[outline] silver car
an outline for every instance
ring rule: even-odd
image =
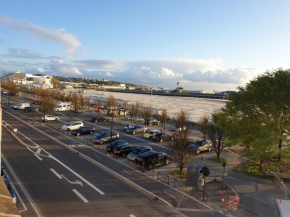
[[[152,148],[148,146],[141,146],[139,147],[138,147],[131,152],[127,155],[127,159],[131,161],[135,161],[135,158],[140,154],[147,152],[152,151]]]

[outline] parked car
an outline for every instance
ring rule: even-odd
[[[147,130],[147,127],[139,125],[137,125],[131,128],[127,128],[126,132],[129,133],[135,134],[138,133],[143,132],[144,134]]]
[[[140,154],[135,158],[135,162],[137,166],[142,166],[148,169],[149,170],[153,168],[154,167],[164,164],[166,164],[166,165],[170,163],[170,159],[168,155],[168,154],[160,152],[152,151],[147,152],[142,154]]]
[[[27,113],[28,112],[36,112],[39,110],[37,108],[33,107],[25,107],[23,111]]]
[[[135,146],[133,146],[129,144],[123,144],[121,145],[120,145],[116,147],[115,147],[113,151],[115,155],[122,156],[124,158],[132,151],[137,147]]]
[[[109,131],[103,131],[103,132],[99,134],[94,138],[93,142],[95,143],[104,144],[102,143],[113,141],[119,138],[119,133],[115,131],[112,132],[112,136],[111,137],[111,132]]]
[[[135,161],[135,158],[140,154],[147,152],[152,151],[152,148],[148,146],[142,146],[138,147],[135,149],[130,153],[129,154],[128,156],[127,154],[127,159],[131,161]]]
[[[12,186],[9,181],[6,177],[3,177],[4,182],[11,196],[13,202],[15,203],[17,202],[16,193],[15,195],[15,190]]]
[[[42,102],[40,100],[36,100],[32,102],[33,104],[37,105],[41,105]]]
[[[156,119],[150,118],[151,119],[147,119],[147,124],[151,126],[152,125],[160,125],[161,122],[160,121]]]
[[[158,133],[160,133],[160,130],[152,129],[150,130],[145,133],[144,134],[144,138],[150,139],[154,139],[152,138]]]
[[[78,136],[87,134],[91,134],[91,133],[95,132],[95,128],[90,126],[84,126],[82,127],[81,127],[77,129],[72,131],[71,134],[72,135]]]
[[[30,103],[15,103],[13,106],[14,109],[24,109],[26,107],[30,107]]]
[[[58,116],[50,115],[45,115],[44,117],[43,115],[41,119],[47,121],[59,121],[60,118]]]
[[[173,136],[167,133],[157,133],[153,138],[153,140],[161,142],[166,141],[171,141],[175,138]]]
[[[2,165],[1,167],[1,177],[5,177],[4,171],[4,167]]]
[[[176,132],[183,131],[181,130],[185,130],[188,129],[184,126],[185,127],[178,127],[172,126],[171,131]]]
[[[197,140],[199,141],[195,141],[189,145],[189,151],[193,151],[196,152],[197,155],[204,151],[211,151],[212,149],[212,143],[210,141],[206,140]]]
[[[141,118],[137,117],[132,120],[135,122],[135,123],[140,122],[144,123],[145,122],[144,118]]]
[[[105,147],[105,151],[112,152],[113,152],[113,149],[119,145],[126,144],[128,144],[128,142],[124,140],[116,140],[110,143],[110,144]]]
[[[125,124],[124,127],[125,132],[128,128],[133,128],[137,125],[135,124]]]
[[[91,119],[92,122],[107,122],[108,120],[108,118],[107,117],[99,116],[93,116]]]
[[[66,124],[61,127],[62,130],[69,131],[77,129],[80,127],[83,127],[84,125],[82,121],[73,121],[71,122],[70,122]]]

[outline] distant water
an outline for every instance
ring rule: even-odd
[[[102,91],[88,90],[85,95],[93,95],[104,94],[103,98],[112,95],[117,99],[121,99],[126,100],[132,102],[137,102],[159,109],[166,108],[168,113],[170,117],[174,117],[181,108],[188,114],[190,120],[197,122],[202,116],[206,115],[210,116],[214,112],[218,111],[225,106],[227,100],[215,99],[208,99],[189,97],[181,97],[167,96],[151,95],[126,93],[106,92]]]

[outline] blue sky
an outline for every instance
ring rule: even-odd
[[[243,85],[263,72],[277,68],[289,68],[290,45],[289,41],[290,1],[258,0],[223,1],[165,0],[140,1],[132,0],[100,1],[86,0],[82,1],[68,0],[59,1],[51,0],[47,1],[27,0],[1,0],[0,5],[0,55],[1,71],[21,71],[31,73],[40,72],[55,75],[102,78],[151,86],[160,86],[174,88],[178,80],[184,88],[194,90],[200,89],[215,90],[233,89]]]

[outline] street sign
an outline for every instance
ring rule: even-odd
[[[226,167],[227,163],[225,162],[223,162],[222,165],[222,167]]]
[[[203,167],[202,170],[203,175],[205,176],[209,176],[210,175],[210,171],[207,167]]]

